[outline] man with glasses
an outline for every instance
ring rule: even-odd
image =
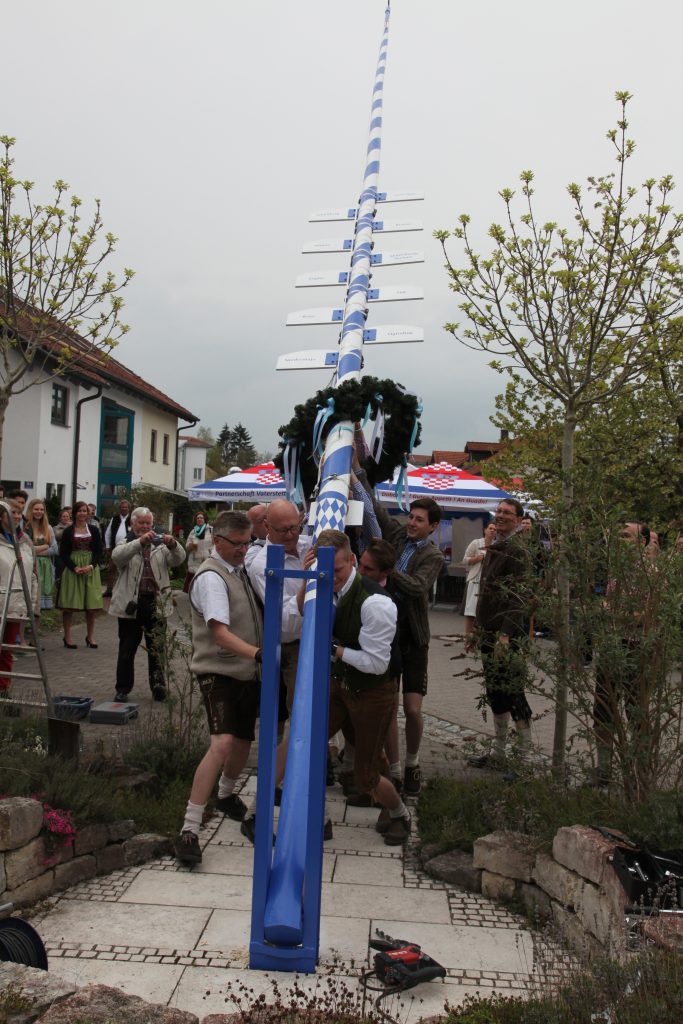
[[[484,673],[486,700],[493,714],[495,734],[492,758],[487,755],[470,759],[469,764],[475,767],[496,766],[504,764],[509,722],[512,717],[517,734],[518,753],[527,757],[530,746],[530,724],[532,712],[525,695],[527,668],[525,653],[527,638],[526,622],[530,597],[531,573],[530,554],[522,527],[523,506],[513,498],[500,501],[495,514],[496,537],[487,550],[482,566],[476,616]]]
[[[205,808],[220,769],[217,809],[233,819],[243,821],[247,808],[234,789],[240,773],[246,764],[252,742],[259,705],[263,623],[262,614],[243,567],[245,553],[251,542],[251,524],[244,512],[223,512],[216,518],[213,531],[214,549],[195,574],[189,592],[192,615],[193,642],[191,668],[197,676],[207,715],[210,735],[210,745],[196,771],[182,829],[175,842],[176,858],[184,864],[195,864],[202,860],[199,835]]]

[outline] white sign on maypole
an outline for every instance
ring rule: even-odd
[[[332,208],[315,211],[309,215],[309,222],[335,222],[355,220],[358,213],[358,207],[346,207],[344,208]],[[377,193],[376,204],[399,202],[418,201],[425,199],[421,193],[406,192],[397,192]]]

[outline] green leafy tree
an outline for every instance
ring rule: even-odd
[[[98,199],[89,221],[82,221],[80,199],[69,192],[69,186],[60,179],[55,183],[51,200],[44,204],[33,201],[33,182],[14,177],[12,151],[16,139],[0,136],[0,178],[0,457],[6,411],[12,397],[92,361],[93,352],[100,357],[109,353],[128,328],[120,320],[123,302],[120,293],[134,274],[125,268],[120,282],[103,266],[115,250],[116,237],[104,230]]]
[[[232,434],[232,441],[234,452],[234,462],[242,468],[246,468],[257,463],[257,453],[250,434],[246,428],[239,422],[235,427]]]
[[[213,446],[216,443],[210,428],[205,426],[200,426],[197,431],[197,435],[198,439],[204,442]]]
[[[226,422],[219,433],[217,440],[217,445],[220,455],[220,460],[223,467],[229,467],[232,463],[233,446],[232,437],[232,431]]]
[[[626,182],[626,165],[635,147],[627,135],[626,108],[631,95],[622,91],[615,95],[621,107],[620,120],[607,135],[616,153],[618,172],[589,178],[586,192],[574,182],[567,189],[574,211],[574,234],[554,222],[539,223],[533,203],[533,172],[521,173],[523,211],[515,217],[515,192],[505,188],[500,193],[505,209],[505,224],[493,224],[488,231],[495,247],[483,258],[471,246],[468,215],[462,215],[452,235],[464,248],[465,266],[455,266],[449,255],[450,231],[435,232],[442,244],[452,289],[462,297],[460,309],[468,320],[464,329],[454,322],[445,326],[461,343],[493,355],[492,367],[509,375],[513,393],[530,402],[529,413],[554,411],[562,429],[559,551],[562,556],[567,521],[574,501],[576,428],[598,409],[606,410],[624,389],[642,380],[662,358],[668,358],[666,324],[682,310],[682,274],[677,245],[683,230],[683,219],[669,204],[674,183],[670,176],[646,180],[640,190]],[[553,761],[558,773],[565,761],[567,688],[572,665],[569,636],[569,577],[566,565],[560,568],[558,584],[561,607],[558,641],[560,651]]]
[[[619,510],[629,518],[645,522],[659,531],[676,528],[680,521],[682,504],[681,481],[683,454],[679,446],[680,434],[674,392],[668,392],[662,387],[656,370],[635,387],[625,388],[611,401],[607,415],[599,408],[578,426],[575,439],[574,503],[579,510],[589,505],[598,489],[605,508]],[[539,499],[550,509],[556,508],[561,498],[561,462],[562,424],[556,410],[536,408],[532,421],[527,414],[534,396],[524,396],[510,385],[496,400],[497,411],[493,421],[515,435],[515,441],[482,467],[487,479],[510,481],[521,475],[525,490]],[[680,361],[673,357],[665,371],[673,381],[680,372]]]
[[[223,465],[228,469],[233,466],[248,467],[256,463],[257,459],[257,453],[248,430],[239,422],[232,430],[226,422],[219,435],[218,440]]]

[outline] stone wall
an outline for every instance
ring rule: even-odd
[[[129,866],[172,852],[172,843],[167,837],[148,834],[136,834],[135,822],[131,820],[85,826],[78,830],[73,843],[60,849],[56,854],[49,855],[42,832],[43,810],[41,803],[30,798],[14,797],[0,800],[0,904],[11,902],[17,908],[29,905],[54,893],[98,875]]]
[[[519,900],[528,912],[542,921],[553,921],[569,946],[584,953],[620,955],[626,939],[625,910],[628,898],[610,862],[618,842],[607,839],[594,829],[577,825],[560,829],[553,840],[552,853],[539,851],[529,837],[509,831],[498,831],[475,841],[472,858],[458,850],[426,861],[425,867],[428,873],[497,900]]]

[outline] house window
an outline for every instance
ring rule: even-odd
[[[153,429],[151,432],[150,459],[153,463],[157,461],[157,431]]]
[[[52,389],[51,420],[52,424],[63,426],[67,426],[68,398],[68,389],[64,386],[53,382]]]
[[[201,467],[196,467],[193,471],[193,479],[196,481],[201,481],[202,479],[203,471]]]
[[[170,436],[167,434],[163,434],[163,462],[164,466],[169,464],[169,458]]]

